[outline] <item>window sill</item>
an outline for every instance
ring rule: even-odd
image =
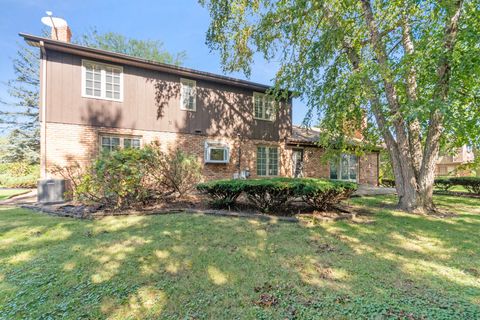
[[[82,97],[83,98],[99,100],[110,101],[114,102],[118,102],[122,103],[123,101],[123,99],[104,98],[102,97],[90,96],[83,94]]]
[[[253,117],[255,121],[256,120],[265,121],[273,123],[274,121],[275,123],[275,119],[268,119]]]

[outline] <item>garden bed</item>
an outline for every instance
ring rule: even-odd
[[[85,205],[80,203],[70,202],[59,204],[42,204],[38,203],[34,204],[22,205],[21,207],[57,216],[84,219],[96,219],[109,216],[132,216],[155,215],[184,213],[214,215],[219,216],[253,218],[263,220],[275,220],[291,222],[298,222],[299,220],[309,220],[318,222],[342,220],[350,220],[361,214],[357,213],[352,207],[338,207],[334,209],[326,211],[320,211],[299,201],[294,202],[285,210],[276,211],[275,214],[266,214],[256,210],[254,206],[248,202],[246,197],[240,196],[236,204],[228,209],[215,209],[210,207],[207,197],[203,194],[197,193],[187,198],[179,200],[172,200],[150,206],[120,210],[105,210],[96,205]]]

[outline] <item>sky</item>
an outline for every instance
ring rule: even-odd
[[[98,0],[94,1],[90,0],[75,1],[71,0],[0,0],[0,5],[2,12],[0,19],[0,99],[8,97],[4,83],[14,77],[11,59],[15,56],[18,45],[23,41],[18,35],[19,31],[40,36],[43,26],[40,20],[45,15],[45,11],[52,11],[54,16],[64,18],[70,26],[74,38],[83,34],[94,28],[99,32],[116,32],[132,38],[141,39],[161,40],[168,51],[173,52],[186,51],[187,57],[183,66],[195,69],[219,74],[223,74],[218,52],[211,52],[205,43],[205,37],[210,20],[207,10],[202,7],[194,0],[162,0],[152,1],[140,0],[128,1]],[[231,73],[226,75],[265,84],[271,84],[278,66],[274,61],[268,63],[259,57],[255,61],[251,76],[247,79],[242,73]],[[302,122],[306,112],[306,107],[300,100],[293,100],[293,123],[298,125]]]

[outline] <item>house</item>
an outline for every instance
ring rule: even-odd
[[[436,168],[435,173],[436,176],[452,176],[450,175],[459,176],[468,175],[471,173],[466,170],[459,169],[459,166],[469,163],[473,162],[475,158],[474,153],[471,147],[465,145],[458,148],[451,154],[441,154],[436,164]]]
[[[274,101],[265,93],[269,86],[206,72],[149,61],[139,58],[78,45],[70,42],[71,32],[69,27],[56,28],[51,38],[20,34],[29,45],[40,48],[41,54],[40,82],[41,86],[41,174],[43,179],[52,177],[52,167],[57,166],[66,166],[74,162],[87,165],[101,150],[107,151],[119,148],[137,148],[156,140],[167,150],[178,148],[196,155],[202,164],[204,180],[238,177],[254,177],[295,176],[328,178],[353,181],[374,185],[378,185],[378,152],[372,152],[360,157],[346,154],[332,164],[324,163],[321,158],[323,151],[317,144],[319,131],[292,126],[292,99],[287,99],[279,102],[277,108]]]

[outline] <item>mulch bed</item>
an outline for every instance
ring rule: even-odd
[[[114,211],[110,210],[102,210],[100,206],[88,205],[71,202],[59,204],[31,204],[21,205],[25,208],[57,216],[85,219],[96,219],[108,216],[126,216],[131,215],[136,216],[187,213],[229,217],[250,218],[258,219],[264,221],[274,221],[297,222],[303,221],[312,222],[322,222],[342,220],[350,220],[365,214],[350,210],[353,208],[339,207],[330,211],[322,212],[316,211],[299,202],[293,202],[287,211],[280,212],[276,215],[270,215],[261,213],[257,211],[243,198],[238,200],[238,205],[230,210],[211,209],[208,204],[208,200],[204,195],[196,194],[185,199],[166,201],[152,206]]]

